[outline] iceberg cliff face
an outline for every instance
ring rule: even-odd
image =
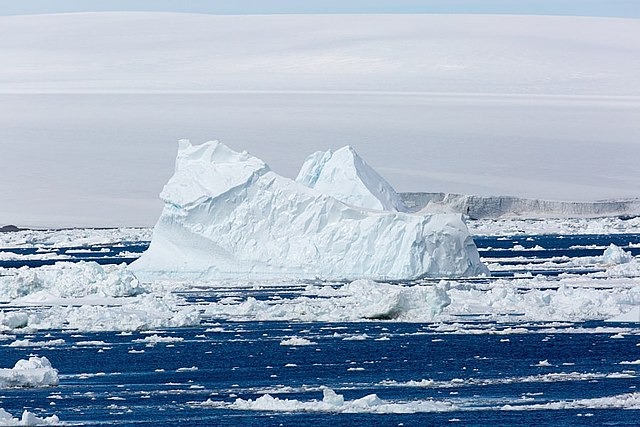
[[[355,208],[316,190],[276,174],[262,161],[246,153],[237,153],[217,141],[194,146],[183,140],[179,147],[175,173],[160,194],[166,205],[154,230],[151,246],[131,267],[139,277],[230,278],[266,279],[271,278],[315,278],[334,280],[365,278],[380,280],[403,280],[427,277],[478,275],[487,273],[486,267],[480,262],[477,250],[460,215],[418,215]]]
[[[325,152],[319,151],[309,156],[304,163],[296,179],[297,182],[331,196],[347,204],[369,209],[404,212],[408,211],[402,200],[389,183],[385,180],[358,155],[352,147],[346,146],[334,152],[330,150]]]

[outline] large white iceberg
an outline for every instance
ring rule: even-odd
[[[131,267],[140,278],[169,277],[196,278],[246,278],[259,279],[282,278],[316,278],[334,280],[365,278],[379,280],[404,280],[428,277],[481,275],[489,272],[481,262],[475,245],[460,215],[420,215],[367,209],[346,204],[333,197],[272,172],[263,161],[245,152],[236,152],[215,140],[195,147],[184,140],[180,142],[174,174],[160,194],[166,205],[155,227],[150,247]]]
[[[383,178],[360,157],[351,146],[346,146],[336,151],[329,150],[325,152],[319,151],[312,154],[305,161],[296,179],[297,182],[331,196],[345,203],[358,207],[380,210],[406,212],[407,209],[400,197],[388,182]]]

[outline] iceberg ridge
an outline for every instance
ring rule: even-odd
[[[408,211],[403,201],[390,184],[385,180],[359,156],[351,146],[347,146],[335,151],[329,150],[325,152],[319,151],[312,154],[305,161],[296,179],[297,182],[331,196],[347,204],[368,209],[404,212]]]

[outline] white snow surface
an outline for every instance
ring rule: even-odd
[[[167,178],[174,156],[173,141],[183,137],[203,141],[214,136],[244,146],[285,176],[294,177],[306,155],[316,150],[352,145],[398,190],[515,196],[555,200],[586,200],[638,197],[640,147],[637,120],[640,110],[640,28],[635,19],[533,16],[450,15],[337,15],[235,16],[119,12],[0,17],[0,172],[0,223],[27,226],[152,226],[162,206],[155,196]]]
[[[156,292],[129,298],[119,298],[115,300],[99,301],[93,304],[75,305],[61,305],[40,307],[36,310],[25,309],[18,311],[8,311],[0,310],[0,332],[12,331],[17,332],[52,329],[73,329],[83,331],[116,331],[153,330],[161,328],[170,328],[200,325],[200,314],[198,308],[186,306],[183,299],[171,293]]]
[[[32,301],[44,301],[63,298],[78,298],[92,295],[99,297],[123,297],[134,296],[146,292],[132,273],[125,268],[125,264],[117,265],[103,265],[93,262],[81,262],[76,263],[68,262],[59,262],[51,266],[44,266],[36,268],[23,267],[19,269],[9,269],[10,274],[0,276],[0,300],[9,301],[21,298],[23,302]]]
[[[299,183],[333,197],[347,204],[358,207],[377,210],[405,212],[407,209],[400,197],[389,183],[364,161],[356,152],[353,147],[346,146],[335,151],[329,150],[324,152],[320,151],[314,153],[306,159],[296,179]]]
[[[26,360],[24,359],[17,361],[13,368],[0,368],[0,389],[15,387],[43,387],[56,386],[59,382],[58,371],[52,367],[50,361],[45,357],[37,357],[33,356]]]
[[[409,286],[378,283],[368,280],[358,280],[337,288],[328,286],[317,288],[309,285],[306,295],[283,301],[264,301],[249,297],[243,301],[224,301],[210,304],[204,313],[209,316],[236,319],[305,321],[327,321],[331,322],[373,320],[420,321],[431,321],[451,302],[447,294],[444,286]]]
[[[305,295],[282,301],[261,301],[250,297],[243,300],[225,301],[209,304],[204,315],[233,320],[272,320],[337,322],[371,320],[388,320],[406,322],[452,321],[464,316],[479,316],[485,319],[516,319],[520,321],[570,321],[574,322],[610,319],[626,313],[623,321],[638,322],[633,316],[640,304],[640,282],[630,288],[621,286],[611,289],[592,288],[584,279],[567,279],[560,283],[539,279],[498,280],[490,285],[450,284],[405,286],[357,281],[339,288],[309,288]],[[560,286],[556,289],[536,289],[545,286]],[[599,284],[594,278],[590,285]]]
[[[282,412],[324,412],[347,413],[371,413],[376,414],[438,412],[461,411],[497,410],[514,411],[547,410],[588,409],[621,409],[636,410],[640,409],[640,393],[628,393],[603,397],[586,399],[553,401],[546,403],[516,402],[499,406],[487,400],[441,399],[429,399],[409,401],[394,401],[382,400],[375,394],[370,394],[358,399],[346,400],[344,396],[327,387],[322,387],[323,395],[322,400],[310,400],[306,401],[274,397],[269,394],[265,394],[254,400],[238,398],[232,403],[210,400],[201,403],[202,406],[225,409]]]
[[[86,247],[100,245],[118,244],[124,242],[134,242],[149,241],[151,238],[151,229],[147,228],[129,228],[123,227],[110,229],[90,228],[52,229],[36,230],[29,229],[12,232],[0,233],[0,247],[4,249],[9,248],[34,247],[42,248],[79,247]]]
[[[180,142],[174,174],[161,193],[165,208],[155,227],[150,247],[130,268],[142,279],[159,278],[252,278],[257,279],[284,278],[336,280],[365,278],[383,280],[404,280],[425,277],[471,276],[489,274],[485,266],[480,262],[477,250],[460,215],[419,215],[369,210],[344,204],[336,199],[272,172],[264,162],[246,152],[239,153],[214,140],[195,147],[184,140]]]
[[[584,218],[524,219],[518,219],[514,218],[474,220],[466,222],[472,235],[509,236],[517,235],[556,234],[609,234],[632,233],[640,233],[640,217],[626,219],[615,217],[606,218]]]
[[[302,401],[294,399],[282,399],[266,394],[254,400],[238,398],[230,404],[224,402],[214,401],[210,399],[202,403],[202,406],[208,406],[240,410],[288,412],[325,412],[348,413],[401,413],[434,412],[453,411],[457,407],[450,403],[431,400],[407,403],[398,403],[381,400],[376,394],[371,394],[358,399],[350,400],[345,400],[343,395],[338,394],[331,388],[323,387],[323,400]]]
[[[0,408],[0,426],[36,426],[57,425],[61,424],[59,418],[55,415],[43,418],[38,417],[30,411],[24,410],[21,418],[15,418],[9,413],[2,408]]]

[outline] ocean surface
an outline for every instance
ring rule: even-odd
[[[199,327],[129,332],[87,332],[57,330],[18,335],[17,339],[28,340],[29,346],[10,346],[11,340],[0,341],[0,359],[5,367],[31,355],[46,356],[61,374],[58,387],[0,390],[0,407],[15,415],[26,409],[40,416],[57,415],[64,424],[99,425],[351,425],[553,425],[636,426],[640,417],[640,336],[633,327],[630,333],[619,333],[625,325],[608,322],[524,322],[515,314],[498,321],[477,316],[461,316],[452,323],[406,323],[395,321],[331,322],[239,321],[205,316]],[[599,267],[583,262],[578,269],[570,260],[598,255],[612,242],[637,256],[640,252],[640,234],[483,237],[475,238],[484,262],[499,267],[493,274],[500,278],[532,274],[554,277],[567,272],[578,275],[597,272]],[[240,289],[198,289],[181,293],[191,305],[205,304],[242,293],[264,300],[286,300],[300,295],[301,288],[247,286]],[[146,247],[146,243],[120,243],[86,248],[57,248],[51,251],[71,261],[91,259],[102,263],[129,262]],[[1,267],[35,266],[56,262],[54,256],[44,259],[1,260]],[[5,249],[26,255],[36,255],[35,249]]]

